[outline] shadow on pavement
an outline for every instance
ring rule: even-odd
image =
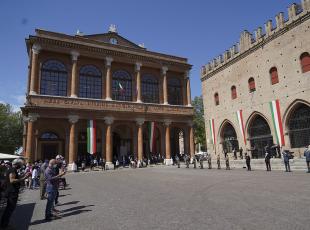
[[[89,212],[93,210],[87,209],[82,209],[84,208],[92,206],[94,206],[95,205],[90,205],[84,206],[86,205],[80,205],[82,206],[78,206],[66,209],[61,211],[62,213],[65,212],[66,212],[65,214],[61,215],[62,218],[69,217],[67,216],[77,215],[85,212]],[[37,225],[48,222],[44,219],[42,220],[37,220],[30,223],[30,225]],[[72,204],[77,203],[80,201],[72,201],[65,204]],[[24,228],[27,229],[29,228]]]
[[[81,201],[70,201],[72,202],[68,202],[60,204],[57,206],[62,206],[67,205],[76,204],[80,202]]]
[[[19,230],[27,230],[31,221],[35,205],[35,203],[31,203],[27,204],[22,204],[17,206],[11,219],[11,225],[12,223],[14,227]]]
[[[61,194],[63,195],[59,195],[59,197],[63,197],[73,195],[71,194]]]

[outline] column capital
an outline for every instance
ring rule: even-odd
[[[166,126],[170,126],[172,122],[170,119],[165,119],[164,122],[165,127]]]
[[[113,62],[113,58],[111,57],[106,57],[105,60],[106,62],[106,66],[109,67],[110,67],[112,62]]]
[[[136,62],[135,65],[135,70],[136,72],[140,71],[141,67],[142,67],[142,63],[138,62]]]
[[[162,66],[162,74],[165,75],[167,73],[168,69],[168,67],[166,66]]]
[[[78,54],[80,53],[75,50],[73,50],[70,52],[72,61],[77,61],[78,58],[80,54]]]
[[[35,54],[39,54],[40,50],[41,50],[41,46],[39,44],[35,43],[36,44],[33,44],[32,48],[32,52]]]
[[[145,120],[144,118],[136,118],[136,121],[137,125],[141,126],[142,125],[144,124]]]
[[[189,80],[189,70],[188,70],[184,72],[184,78],[185,80]]]
[[[190,127],[193,127],[194,123],[193,121],[187,121],[187,125]]]
[[[68,119],[71,124],[77,123],[79,119],[79,116],[77,115],[70,115],[69,114]]]
[[[39,118],[39,114],[35,113],[29,113],[27,119],[28,122],[34,122]]]
[[[106,116],[105,118],[104,116],[105,123],[106,125],[110,125],[113,124],[114,120],[114,118],[112,117]]]

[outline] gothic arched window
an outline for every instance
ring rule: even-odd
[[[170,78],[168,81],[168,103],[172,105],[182,105],[183,103],[182,92],[182,88],[180,80],[176,78]]]
[[[113,73],[112,84],[112,96],[113,100],[128,101],[132,101],[132,78],[130,74],[126,71],[122,70],[118,70]]]
[[[40,90],[40,94],[46,95],[63,96],[67,96],[67,80],[68,82],[67,75],[68,77],[67,71],[65,65],[61,62],[57,60],[49,60],[45,62],[44,62],[41,68],[41,73]]]
[[[158,81],[154,76],[150,75],[144,75],[142,78],[142,101],[148,103],[159,103],[159,85]]]
[[[79,97],[86,98],[94,98],[98,99],[102,98],[102,75],[100,70],[96,67],[92,65],[86,65],[81,68],[79,74]]]

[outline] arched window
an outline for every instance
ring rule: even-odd
[[[295,110],[292,113],[291,117],[289,118],[288,125],[289,130],[288,131],[292,148],[296,148],[305,147],[309,145],[310,143],[310,107],[304,104],[299,104]]]
[[[176,78],[170,78],[168,81],[168,103],[172,105],[182,105],[183,103],[182,92],[182,88],[180,80]]]
[[[249,92],[252,92],[256,91],[255,82],[254,78],[252,77],[248,80]]]
[[[271,83],[273,85],[278,83],[279,81],[277,69],[276,67],[272,67],[269,72],[270,73]]]
[[[57,60],[48,60],[42,65],[41,70],[40,92],[40,94],[47,95],[63,96],[67,96],[67,71],[64,65],[64,64]]]
[[[221,137],[223,141],[223,149],[227,150],[227,152],[231,152],[234,150],[232,149],[238,150],[239,148],[239,146],[236,132],[234,128],[231,124],[227,122],[224,126],[222,130]]]
[[[142,101],[148,103],[159,103],[159,86],[158,81],[154,76],[150,75],[144,75],[142,78]]]
[[[310,56],[308,52],[305,52],[301,54],[300,59],[301,66],[303,74],[304,73],[310,71]]]
[[[232,99],[236,99],[237,97],[237,95],[236,86],[232,86],[231,89],[231,97]]]
[[[218,104],[219,106],[219,94],[217,93],[214,94],[214,99],[216,107]]]
[[[55,140],[59,139],[59,137],[56,133],[50,132],[44,132],[46,133],[42,133],[40,137],[40,139],[45,140]]]
[[[79,97],[86,98],[94,98],[98,99],[102,98],[102,75],[100,70],[96,67],[92,65],[86,65],[81,68],[79,74]]]
[[[128,101],[132,101],[132,78],[130,74],[126,71],[122,70],[118,70],[113,73],[112,86],[112,94],[113,100]]]

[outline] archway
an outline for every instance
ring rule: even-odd
[[[273,145],[273,137],[272,137],[270,128],[266,120],[260,115],[256,114],[251,120],[248,126],[248,129],[249,139],[252,151],[252,157],[255,158],[264,158],[265,154],[264,148],[268,145],[271,146]]]
[[[297,103],[292,110],[287,121],[287,125],[291,148],[299,148],[308,146],[310,143],[310,106],[307,105],[303,103]]]
[[[239,147],[239,145],[236,132],[234,128],[230,122],[225,122],[222,127],[221,135],[221,140],[223,147],[226,151],[227,152],[232,152],[233,150],[234,149],[238,151]]]
[[[133,156],[133,132],[132,128],[128,125],[124,124],[121,124],[114,127],[113,132],[113,161],[114,163],[117,159],[121,164],[128,164],[130,155],[131,156]]]
[[[39,140],[41,145],[41,155],[42,159],[51,159],[55,158],[58,154],[63,154],[63,141],[59,136],[57,133],[48,131],[49,132],[43,132],[40,136]]]

